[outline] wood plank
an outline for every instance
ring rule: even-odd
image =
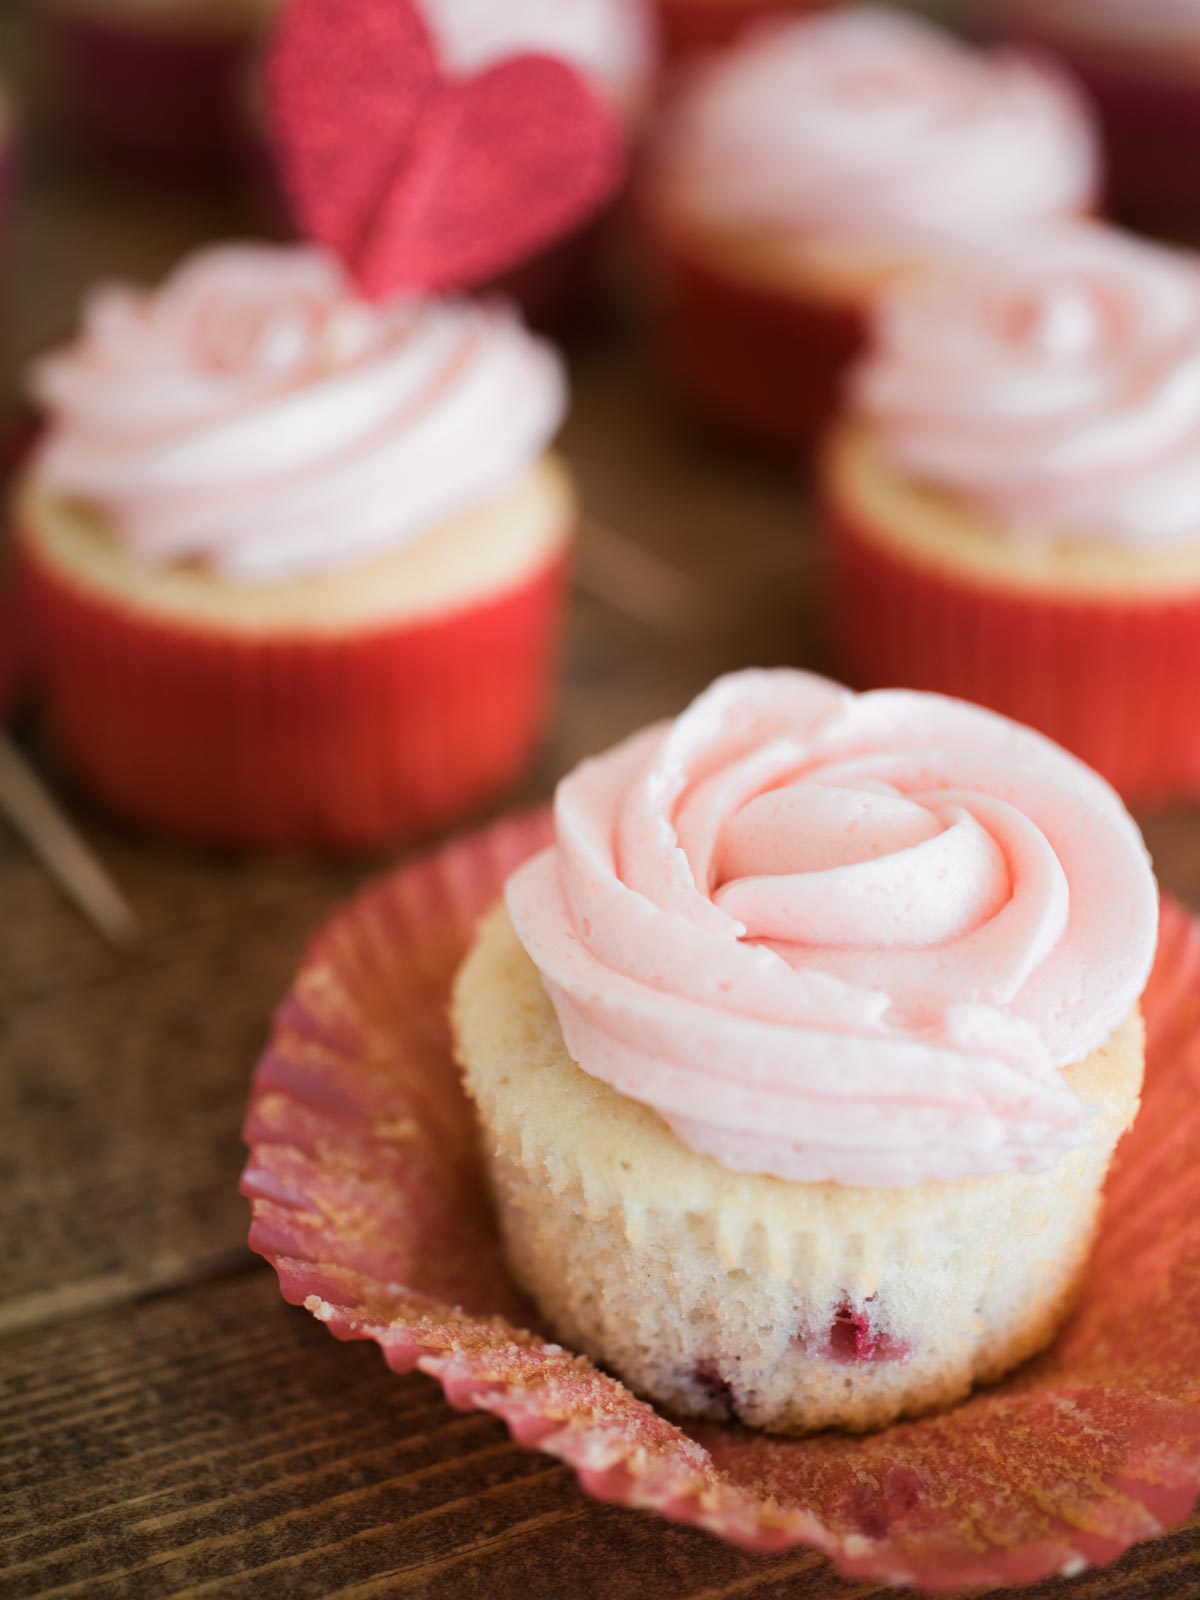
[[[769,1559],[734,1550],[704,1535],[585,1500],[566,1468],[512,1445],[498,1422],[449,1410],[431,1380],[392,1377],[372,1347],[338,1344],[308,1316],[283,1306],[268,1272],[253,1272],[0,1343],[0,1407],[6,1446],[0,1461],[0,1590],[6,1597],[215,1596],[259,1597],[436,1595],[441,1600],[624,1600],[643,1592],[673,1600],[880,1600],[886,1591],[873,1584],[843,1584],[823,1559],[804,1551]],[[1200,1591],[1200,1522],[1189,1531],[1150,1544],[1112,1570],[1025,1591],[1047,1600],[1193,1600]]]

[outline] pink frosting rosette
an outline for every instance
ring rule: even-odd
[[[852,408],[878,432],[889,460],[917,479],[959,494],[990,512],[1013,535],[1098,537],[1149,548],[1196,540],[1200,522],[1200,262],[1101,226],[1080,223],[1052,226],[889,290],[878,305],[871,349],[851,382]]]
[[[983,54],[915,19],[865,7],[761,26],[733,50],[696,70],[663,131],[661,182],[679,210],[715,223],[888,244],[896,240],[951,240],[996,235],[1013,225],[1089,209],[1098,190],[1098,143],[1085,103],[1064,77],[1013,52]]]
[[[548,445],[565,412],[565,381],[560,361],[503,306],[448,300],[400,300],[379,308],[360,299],[334,258],[313,247],[229,245],[210,248],[187,259],[157,291],[113,283],[90,293],[77,341],[36,363],[30,387],[49,420],[36,469],[40,485],[108,514],[114,534],[147,563],[199,560],[233,580],[276,579],[351,564],[400,547],[516,478]]]
[[[1102,1044],[1138,1001],[1155,952],[1157,893],[1139,833],[1112,790],[1086,767],[1038,735],[981,709],[932,696],[891,691],[859,696],[801,671],[745,672],[719,681],[673,724],[653,727],[578,769],[557,790],[554,845],[516,873],[507,886],[508,911],[552,998],[569,1052],[583,1069],[658,1111],[686,1143],[728,1166],[792,1180],[886,1186],[1046,1168],[1087,1138],[1087,1114],[1060,1071]]]

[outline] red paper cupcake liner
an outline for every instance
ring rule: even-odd
[[[858,687],[905,687],[940,692],[979,703],[1041,730],[1103,774],[1128,799],[1151,803],[1200,792],[1200,594],[1132,600],[1063,597],[988,588],[905,559],[882,546],[837,499],[836,488],[829,494],[824,519],[833,572],[833,619],[841,670]]]
[[[661,33],[665,60],[669,64],[701,51],[717,48],[726,45],[748,26],[768,18],[778,18],[831,8],[838,0],[660,0]]]
[[[667,229],[651,231],[662,302],[659,326],[662,361],[669,381],[698,420],[715,432],[778,460],[795,461],[807,454],[836,407],[841,378],[866,339],[866,306],[839,303],[827,299],[728,274]]]
[[[24,571],[34,639],[53,733],[82,779],[109,805],[140,823],[202,842],[243,846],[351,849],[412,836],[455,820],[499,794],[518,777],[543,732],[554,674],[567,565],[560,556],[511,590],[432,619],[334,635],[255,637],[158,622],[86,592],[27,553]]]
[[[1108,209],[1121,220],[1155,229],[1193,231],[1200,226],[1200,164],[1194,152],[1200,151],[1200,70],[1188,71],[1172,60],[1161,67],[1133,51],[1103,50],[1056,34],[1051,23],[1009,21],[1005,5],[995,5],[997,29],[1056,55],[1082,83],[1098,112],[1105,143]]]
[[[782,1439],[723,1424],[678,1425],[578,1356],[538,1336],[536,1319],[508,1279],[479,1161],[476,1126],[453,1062],[445,1007],[450,984],[478,917],[496,898],[509,871],[550,838],[549,817],[542,813],[507,821],[456,843],[370,887],[320,933],[276,1018],[271,1044],[257,1070],[244,1133],[251,1152],[242,1183],[254,1209],[250,1244],[276,1267],[285,1299],[308,1308],[339,1340],[374,1339],[395,1371],[421,1370],[438,1379],[452,1405],[499,1415],[517,1440],[569,1463],[586,1493],[694,1524],[757,1551],[809,1545],[829,1554],[846,1575],[943,1589],[1023,1583],[1105,1562],[1187,1516],[1200,1487],[1200,923],[1176,905],[1164,903],[1158,959],[1144,1000],[1149,1052],[1143,1109],[1111,1172],[1101,1230],[1077,1310],[1048,1353],[946,1413],[868,1435]]]
[[[35,6],[42,52],[51,67],[64,110],[88,152],[160,174],[207,174],[238,165],[248,146],[244,80],[253,44],[252,38],[222,34],[210,36],[134,24],[48,3]]]

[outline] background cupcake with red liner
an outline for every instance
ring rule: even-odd
[[[1055,54],[1074,72],[1090,94],[1100,117],[1107,149],[1109,206],[1123,220],[1192,237],[1200,226],[1200,171],[1192,154],[1200,147],[1200,3],[1196,0],[985,0],[984,13],[1001,36],[1025,40]]]
[[[252,146],[244,102],[243,82],[276,0],[32,0],[31,10],[61,108],[89,154],[168,174],[211,174],[236,168]]]
[[[870,1427],[954,1401],[1046,1344],[1062,1319],[1084,1265],[1107,1166],[1139,1103],[1143,1048],[1138,1006],[1156,948],[1157,892],[1138,830],[1106,783],[1041,736],[973,706],[904,691],[857,696],[804,672],[744,672],[719,681],[672,724],[654,726],[580,768],[558,787],[554,844],[515,872],[458,979],[452,1016],[469,1089],[477,1103],[511,1270],[560,1338],[674,1411],[785,1432]]]
[[[315,245],[215,247],[182,264],[158,292],[110,285],[90,296],[78,341],[35,366],[31,386],[47,422],[19,500],[19,536],[54,727],[64,751],[101,797],[136,819],[192,837],[234,844],[351,847],[425,831],[483,803],[515,778],[535,745],[547,708],[575,502],[563,472],[546,454],[567,404],[561,363],[502,305],[453,299],[451,292],[512,267],[606,202],[623,175],[619,130],[593,89],[559,61],[517,56],[475,79],[447,78],[417,8],[392,0],[294,0],[273,39],[268,78],[283,175]]]
[[[823,466],[824,511],[835,565],[837,631],[844,666],[855,682],[937,689],[990,705],[1046,731],[1100,770],[1127,795],[1150,799],[1198,791],[1200,770],[1200,262],[1096,224],[1049,228],[891,291],[878,310],[871,348],[853,374],[844,415],[830,442]]]
[[[547,710],[567,552],[577,513],[565,473],[544,453],[566,409],[561,364],[503,308],[446,300],[373,306],[360,299],[333,258],[311,247],[221,246],[190,258],[155,292],[112,284],[91,293],[78,340],[35,366],[31,385],[47,426],[17,505],[18,536],[53,730],[72,766],[106,802],[137,820],[195,838],[242,845],[361,845],[432,827],[502,790],[533,751]]]
[[[700,417],[747,442],[789,455],[809,444],[831,409],[844,366],[863,341],[867,311],[880,285],[968,242],[1005,236],[1037,221],[1089,210],[1098,193],[1099,163],[1092,125],[1082,101],[1066,82],[1041,66],[1009,53],[979,54],[918,19],[861,8],[755,30],[727,54],[695,68],[668,112],[648,162],[643,197],[649,242],[660,280],[666,365],[680,393]]]

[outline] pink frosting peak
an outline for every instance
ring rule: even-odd
[[[1082,98],[1047,67],[1010,53],[983,54],[916,19],[864,6],[760,27],[734,49],[696,70],[663,130],[661,171],[666,195],[684,212],[723,226],[759,228],[885,247],[967,239],[1091,207],[1098,187],[1098,141]]]
[[[889,290],[880,301],[871,348],[851,381],[851,407],[876,430],[890,461],[920,481],[960,495],[986,510],[1013,536],[1090,538],[1149,547],[1194,541],[1200,528],[1200,261],[1098,225],[1076,223],[1032,231],[1008,244],[946,263],[937,271]]]
[[[401,547],[514,480],[537,459],[558,429],[566,404],[565,377],[556,356],[502,306],[453,301],[405,301],[378,308],[360,300],[334,258],[312,247],[231,245],[206,249],[187,259],[157,291],[121,284],[101,286],[88,297],[78,340],[34,365],[30,389],[48,419],[36,475],[50,491],[102,511],[116,536],[147,563],[201,561],[233,580],[276,579],[346,565]]]
[[[1039,735],[976,707],[930,695],[883,691],[859,696],[805,672],[743,672],[718,681],[676,721],[639,734],[565,778],[556,797],[556,843],[509,879],[507,908],[554,1004],[568,1050],[583,1069],[659,1112],[685,1142],[729,1167],[800,1181],[886,1186],[1046,1168],[1087,1138],[1085,1110],[1059,1071],[1097,1048],[1133,1009],[1150,971],[1157,931],[1157,891],[1139,832],[1112,790],[1089,769]]]

